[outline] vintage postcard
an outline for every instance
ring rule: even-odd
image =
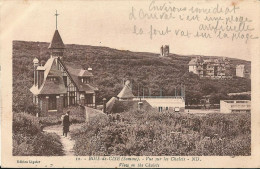
[[[260,167],[260,108],[259,104],[260,98],[260,1],[256,0],[245,1],[241,0],[226,1],[208,0],[181,0],[105,1],[59,0],[53,1],[33,0],[4,0],[0,2],[1,49],[1,118],[2,136],[1,141],[2,167],[39,168],[65,167],[104,168],[156,168],[231,167],[235,168],[252,167]]]

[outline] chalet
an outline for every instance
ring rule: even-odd
[[[236,76],[239,77],[249,78],[250,80],[251,76],[251,68],[247,65],[237,65],[236,68]]]
[[[92,69],[88,67],[88,70],[80,69],[76,69],[69,66],[65,64],[62,60],[65,48],[64,44],[58,30],[56,28],[54,35],[50,44],[49,49],[51,54],[49,58],[46,63],[43,61],[39,62],[39,61],[36,57],[33,61],[34,67],[34,83],[30,90],[33,95],[33,102],[40,107],[41,111],[41,116],[46,116],[61,112],[62,112],[64,107],[76,105],[81,105],[90,107],[95,108],[96,104],[95,100],[98,89],[94,86],[93,82],[93,78]]]
[[[231,67],[228,59],[224,58],[220,59],[203,59],[201,56],[194,58],[189,62],[189,72],[191,72],[198,75],[201,78],[221,79],[223,79],[232,78],[231,69]]]

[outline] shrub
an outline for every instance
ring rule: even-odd
[[[94,121],[90,125],[86,125],[77,131],[72,133],[72,137],[77,141],[74,148],[77,155],[123,155],[127,156],[132,155],[142,156],[153,155],[169,155],[184,156],[188,155],[199,156],[203,155],[210,156],[233,155],[237,156],[242,155],[251,155],[250,124],[250,114],[213,114],[199,115],[180,113],[161,113],[154,111],[149,112],[137,110],[123,113],[120,113],[120,116],[127,120],[114,120],[112,118],[107,122]]]
[[[84,107],[78,106],[69,106],[71,107],[64,108],[63,112],[58,114],[53,115],[45,117],[40,117],[38,118],[40,123],[43,127],[48,126],[61,124],[62,120],[61,121],[61,116],[64,114],[68,111],[70,111],[70,119],[71,123],[80,123],[85,122],[86,119],[85,115],[85,111]]]
[[[36,114],[40,114],[41,111],[39,107],[33,104],[33,105],[28,106],[26,113],[27,111],[30,115],[31,114],[35,116]]]
[[[44,133],[39,133],[32,141],[32,145],[34,152],[33,150],[34,155],[44,156],[48,156],[63,155],[63,151],[62,149],[63,147],[60,141],[60,139],[58,135],[53,133],[49,133],[43,134]]]
[[[104,147],[101,146],[101,142],[100,137],[94,137],[99,135],[102,128],[105,128],[108,124],[108,120],[106,116],[99,114],[97,116],[93,116],[90,121],[81,127],[81,129],[73,130],[75,131],[71,132],[71,136],[75,141],[74,149],[76,150],[75,154],[78,155],[83,155],[87,154],[94,155],[105,155],[101,153]],[[93,140],[88,139],[90,138],[93,138]]]
[[[48,156],[63,155],[62,144],[61,144],[59,136],[55,134],[51,134],[43,133],[41,130],[41,126],[37,117],[24,113],[14,113],[13,120],[13,155],[16,156]]]
[[[12,129],[14,134],[18,134],[29,135],[35,135],[41,131],[41,126],[39,124],[39,119],[38,121],[37,117],[30,115],[26,113],[14,113],[13,120],[13,129]]]
[[[61,117],[55,116],[49,116],[47,117],[39,117],[39,121],[42,126],[44,127],[54,125],[61,124]]]
[[[65,107],[64,112],[70,111],[70,117],[71,123],[82,123],[86,121],[86,117],[85,108],[81,106],[71,106],[66,108]]]

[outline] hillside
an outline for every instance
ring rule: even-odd
[[[184,56],[172,54],[169,58],[158,58],[159,54],[142,52],[134,52],[103,47],[70,44],[72,45],[67,45],[63,59],[65,63],[70,65],[73,67],[81,67],[83,68],[92,67],[95,78],[95,82],[99,88],[99,92],[97,98],[97,102],[101,104],[103,96],[109,99],[119,93],[122,88],[123,79],[131,79],[133,86],[133,92],[136,96],[137,94],[138,83],[140,83],[140,89],[143,91],[141,86],[145,86],[144,90],[146,96],[150,87],[151,90],[151,95],[160,95],[160,87],[163,91],[163,95],[174,95],[175,86],[178,90],[180,95],[180,85],[183,84],[186,86],[186,103],[196,103],[202,96],[211,94],[217,103],[220,98],[225,98],[227,93],[251,91],[251,83],[250,79],[240,78],[235,77],[231,80],[220,80],[200,79],[195,75],[188,72],[188,63],[192,56]],[[39,42],[13,41],[13,100],[15,108],[20,108],[29,103],[32,103],[32,96],[29,90],[33,82],[33,65],[32,61],[34,57],[38,57],[41,60],[47,60],[50,55],[48,48],[49,43]],[[236,59],[230,59],[231,66],[235,67],[236,64],[243,64],[250,65],[250,62]]]

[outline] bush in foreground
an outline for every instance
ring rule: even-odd
[[[127,156],[131,155],[144,156],[159,156],[164,155],[181,156],[225,156],[245,156],[251,154],[251,145],[250,114],[209,114],[201,116],[201,115],[174,113],[164,113],[137,111],[133,111],[134,112],[121,113],[121,116],[126,120],[114,120],[107,122],[100,123],[94,122],[90,125],[86,125],[83,129],[73,132],[72,137],[76,140],[75,151],[76,155],[92,155],[96,156],[101,155],[122,155]]]
[[[61,121],[61,116],[65,114],[68,111],[70,111],[70,119],[71,123],[81,123],[85,122],[86,118],[85,111],[84,107],[80,106],[69,106],[71,107],[64,108],[63,112],[58,114],[56,113],[55,115],[43,117],[39,117],[39,121],[40,123],[43,127],[48,126],[61,124],[62,120]]]
[[[13,120],[13,155],[16,156],[54,156],[63,155],[62,145],[60,141],[59,136],[55,134],[47,134],[42,132],[40,124],[37,118],[31,115],[24,113],[14,113]]]

